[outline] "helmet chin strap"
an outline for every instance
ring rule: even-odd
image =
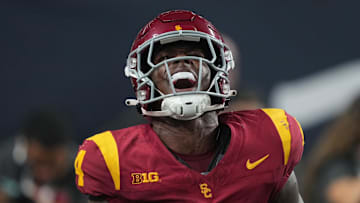
[[[143,114],[148,116],[157,117],[165,117],[167,116],[179,120],[191,120],[195,119],[199,117],[204,113],[210,111],[218,110],[224,108],[224,105],[222,104],[211,105],[210,96],[205,94],[194,94],[190,95],[181,95],[165,98],[162,102],[161,111],[146,111],[145,109],[141,108]]]
[[[225,104],[219,104],[211,105],[211,100],[209,95],[205,94],[201,94],[193,93],[195,94],[179,95],[165,98],[162,102],[160,111],[148,111],[142,107],[141,108],[142,114],[147,116],[156,117],[170,117],[179,120],[191,120],[199,117],[205,112],[223,109],[225,108]],[[139,100],[135,99],[126,99],[125,102],[127,106],[135,106],[139,104]],[[234,96],[237,94],[236,90],[230,90],[228,96]]]

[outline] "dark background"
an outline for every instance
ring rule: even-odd
[[[360,57],[360,11],[360,2],[355,0],[304,0],[300,1],[282,0],[245,1],[213,0],[201,1],[191,0],[176,1],[162,0],[154,1],[142,0],[132,1],[110,0],[103,1],[93,0],[74,0],[56,1],[34,0],[13,0],[0,2],[0,86],[1,95],[0,104],[0,118],[1,138],[14,135],[17,131],[24,116],[29,111],[45,106],[54,107],[69,114],[75,127],[78,140],[97,132],[98,128],[125,111],[124,99],[133,96],[130,81],[123,75],[123,67],[132,42],[140,28],[159,13],[171,9],[188,9],[204,16],[214,24],[218,29],[232,37],[240,47],[241,55],[241,64],[236,65],[241,68],[241,85],[255,89],[263,94],[266,101],[270,89],[277,83],[288,80],[292,80],[313,74],[337,64],[356,59]]]

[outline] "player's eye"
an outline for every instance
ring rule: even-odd
[[[205,56],[203,52],[199,51],[192,51],[187,54],[189,56],[203,57],[204,59]]]
[[[163,55],[159,55],[156,57],[155,58],[154,62],[157,64],[171,57],[167,56],[169,55],[164,54]]]
[[[166,56],[162,56],[159,60],[160,62],[169,58],[169,56],[165,55]]]

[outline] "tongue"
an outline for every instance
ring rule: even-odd
[[[178,80],[186,80],[195,81],[195,78],[193,74],[189,72],[178,72],[173,75],[172,74],[172,79],[175,83]]]

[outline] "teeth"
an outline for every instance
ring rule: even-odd
[[[187,79],[193,81],[195,81],[195,77],[192,73],[188,72],[178,72],[173,75],[172,76],[172,80],[175,81],[179,80],[180,79]]]

